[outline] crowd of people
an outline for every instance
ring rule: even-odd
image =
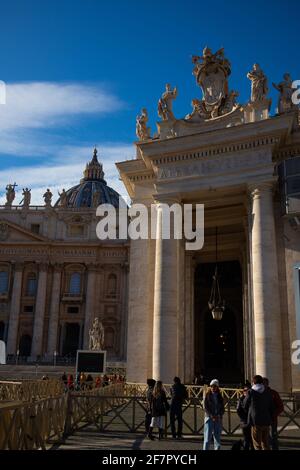
[[[243,434],[243,441],[237,442],[239,449],[250,450],[278,450],[278,436],[277,432],[278,422],[278,417],[283,410],[283,403],[277,391],[270,387],[268,379],[256,374],[251,383],[247,380],[237,404],[237,412]],[[151,379],[146,380],[148,386],[146,394],[147,408],[145,419],[146,432],[150,440],[156,439],[153,434],[154,429],[158,427],[158,440],[162,439],[164,435],[164,425],[167,412],[170,411],[170,422],[173,439],[180,439],[182,435],[183,422],[182,415],[182,405],[188,397],[187,388],[181,382],[180,377],[174,377],[174,382],[170,389],[171,399],[170,405],[162,382]],[[221,449],[222,420],[225,410],[224,401],[217,378],[212,379],[205,394],[203,405],[204,411],[204,435],[203,450],[209,450],[213,440],[215,450]],[[234,450],[238,447],[234,445]]]
[[[77,374],[74,379],[73,373],[68,375],[64,372],[61,377],[62,383],[63,381],[65,391],[78,391],[89,390],[106,386],[117,383],[125,383],[125,376],[118,374],[110,374],[98,375],[94,378],[91,374],[86,375],[86,374],[82,372]]]

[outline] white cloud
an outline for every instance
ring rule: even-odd
[[[98,116],[117,111],[125,104],[101,85],[94,85],[70,83],[31,82],[10,84],[6,85],[6,104],[0,106],[0,156],[5,155],[18,156],[38,157],[39,163],[34,165],[29,161],[21,166],[13,166],[13,159],[8,162],[6,169],[0,171],[0,205],[5,202],[5,188],[8,183],[17,182],[15,204],[19,203],[22,198],[22,188],[27,187],[31,188],[32,198],[31,203],[38,205],[44,204],[42,196],[47,188],[51,188],[54,203],[58,196],[57,192],[63,188],[67,189],[80,182],[86,162],[91,159],[93,150],[90,145],[81,144],[73,145],[63,144],[62,129],[66,141],[70,141],[69,129],[74,119],[93,114]],[[105,177],[108,184],[121,193],[125,193],[124,187],[119,178],[114,162],[132,157],[134,151],[132,145],[112,143],[98,143],[99,157],[104,166]]]
[[[25,83],[6,84],[6,104],[0,106],[0,132],[19,129],[45,128],[56,126],[77,115],[98,113],[107,113],[114,112],[122,107],[123,103],[115,96],[100,86],[85,85],[72,83],[31,82]]]
[[[59,149],[52,163],[47,165],[24,166],[20,167],[12,167],[0,172],[0,204],[5,204],[5,188],[8,183],[17,183],[16,192],[16,196],[14,204],[18,204],[22,198],[22,188],[27,187],[32,189],[32,195],[31,204],[36,205],[43,205],[43,195],[48,186],[53,194],[53,204],[58,197],[58,192],[63,188],[67,189],[79,183],[85,166],[86,162],[91,160],[93,149],[87,146],[79,147],[66,146]],[[132,145],[122,144],[117,145],[107,144],[98,144],[99,151],[98,156],[103,166],[106,181],[108,185],[124,196],[127,194],[123,183],[119,180],[119,176],[114,162],[129,159],[133,156],[134,149]],[[65,163],[61,165],[62,157]]]

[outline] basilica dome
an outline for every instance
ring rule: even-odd
[[[55,204],[55,207],[78,208],[95,208],[100,204],[108,203],[117,208],[119,207],[119,198],[120,196],[116,191],[109,187],[104,179],[104,174],[102,166],[97,157],[97,150],[95,147],[92,160],[87,164],[83,173],[83,177],[79,184],[67,190],[62,190],[59,198]]]

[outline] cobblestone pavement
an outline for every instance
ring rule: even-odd
[[[152,441],[142,434],[109,432],[101,433],[94,426],[89,426],[76,432],[67,438],[64,443],[53,446],[52,449],[59,450],[126,450],[132,449],[137,450],[181,450],[185,451],[196,450],[201,450],[203,443],[203,437],[187,436],[179,440],[173,439],[169,435],[167,438],[160,441],[156,439]],[[231,450],[234,440],[223,437],[222,450]],[[300,444],[285,443],[281,444],[281,449],[300,449]]]

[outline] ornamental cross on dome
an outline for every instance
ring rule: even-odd
[[[231,66],[229,61],[224,57],[224,48],[219,49],[216,53],[212,53],[211,48],[205,47],[202,56],[192,56],[192,61],[194,65],[193,75],[195,75],[197,83],[201,88],[203,96],[202,100],[193,100],[196,109],[195,110],[199,117],[206,119],[214,118],[228,113],[236,109],[235,97],[239,94],[233,90],[229,92],[228,85],[228,77],[231,72]]]

